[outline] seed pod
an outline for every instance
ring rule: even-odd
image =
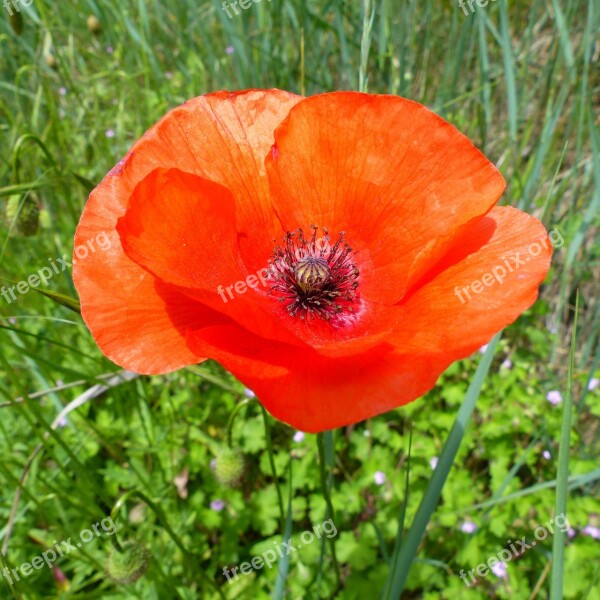
[[[23,30],[24,26],[24,22],[23,17],[20,11],[16,12],[13,11],[9,16],[9,22],[12,29],[14,33],[18,36],[20,36]]]
[[[115,548],[110,552],[106,562],[106,571],[111,580],[120,584],[129,584],[133,583],[142,577],[147,570],[149,562],[149,554],[144,545],[139,542],[131,540],[121,544],[122,552]]]
[[[97,17],[93,15],[89,15],[87,19],[87,25],[88,29],[91,33],[96,34],[100,33],[102,28],[101,23]]]
[[[217,455],[214,464],[214,470],[217,480],[221,483],[228,486],[234,486],[239,483],[243,473],[244,467],[244,461],[242,453],[238,449],[226,448]]]
[[[326,281],[329,277],[331,272],[327,260],[321,257],[308,256],[297,262],[294,271],[298,285],[306,292],[318,287]]]
[[[13,195],[9,197],[5,210],[5,213],[9,226],[14,223],[13,230],[16,234],[27,236],[33,236],[37,231],[39,223],[40,213],[39,205],[37,200],[32,194],[28,194],[24,199],[19,195]]]
[[[45,63],[46,61],[47,66],[53,69],[57,67],[57,62],[55,57],[51,54],[46,54],[44,57]]]

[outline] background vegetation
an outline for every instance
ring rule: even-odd
[[[111,514],[119,530],[115,536],[101,535],[58,561],[54,569],[38,569],[12,587],[0,576],[0,598],[181,598],[375,598],[443,598],[548,598],[582,598],[600,599],[600,415],[599,286],[600,144],[598,111],[600,94],[600,8],[594,0],[493,1],[467,15],[455,2],[435,0],[263,0],[229,20],[218,1],[97,0],[35,1],[28,7],[0,9],[0,204],[5,215],[0,226],[0,285],[12,285],[72,249],[73,234],[88,193],[137,138],[167,110],[194,96],[222,88],[277,87],[305,94],[360,87],[419,100],[464,131],[498,165],[509,185],[502,201],[530,211],[564,236],[538,303],[483,353],[452,366],[431,393],[409,406],[327,436],[303,436],[268,417],[266,425],[258,402],[214,362],[161,377],[114,378],[119,369],[103,358],[78,315],[67,307],[75,295],[69,269],[52,279],[47,289],[54,299],[32,291],[10,304],[0,297],[0,569],[19,565]],[[566,499],[571,530],[566,537],[552,536],[508,563],[505,575],[491,573],[467,589],[458,572],[471,569],[551,520]],[[297,545],[300,533],[332,516],[338,532],[334,538],[307,545],[274,568],[259,570],[228,585],[223,572],[289,537]],[[243,453],[243,473],[236,487],[218,481],[213,460],[230,445]],[[130,553],[119,584],[115,539]],[[578,332],[570,354],[577,291],[579,295]],[[81,405],[59,420],[59,413],[74,399]],[[555,405],[546,399],[550,391],[560,392],[564,401]],[[320,484],[331,490],[329,507]],[[458,425],[442,452],[458,414]],[[446,479],[438,504],[436,493]]]

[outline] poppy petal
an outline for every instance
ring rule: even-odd
[[[360,353],[382,340],[401,320],[403,313],[401,308],[359,301],[356,311],[348,317],[346,326],[337,328],[319,318],[309,322],[291,316],[266,290],[242,285],[249,274],[238,254],[235,226],[235,205],[231,193],[222,186],[175,169],[156,169],[136,186],[125,215],[119,219],[117,227],[125,253],[133,260],[163,281],[181,287],[183,293],[229,316],[241,325],[263,337],[300,345],[309,344],[324,354],[336,355]],[[232,293],[230,283],[245,293]]]
[[[257,395],[261,402],[273,416],[302,431],[317,432],[358,422],[407,403],[419,397],[434,386],[437,379],[449,363],[444,355],[402,355],[383,345],[373,348],[369,352],[344,358],[328,358],[283,344],[267,344],[258,336],[226,326],[189,330],[190,346],[198,352],[204,352],[217,360]]]
[[[281,327],[280,316],[271,310],[277,304],[265,294],[253,294],[245,282],[249,274],[239,255],[235,216],[237,207],[229,190],[208,180],[174,169],[155,169],[136,186],[125,215],[118,220],[117,228],[123,248],[128,257],[161,280],[176,287],[179,292],[233,319],[266,338],[301,344],[285,327]]]
[[[239,280],[246,272],[238,253],[235,223],[235,202],[229,190],[210,181],[175,169],[156,169],[136,186],[125,215],[118,220],[117,227],[123,248],[129,257],[164,281],[183,287],[206,289],[215,295],[218,286],[224,282]]]
[[[283,344],[266,344],[264,340],[248,332],[232,331],[228,325],[189,330],[190,347],[219,361],[257,394],[261,401],[275,417],[305,431],[319,431],[360,421],[416,399],[432,387],[439,376],[449,364],[470,354],[512,321],[535,301],[538,287],[548,271],[551,253],[551,244],[541,222],[514,208],[500,206],[472,224],[464,241],[455,245],[429,278],[404,304],[405,319],[394,335],[367,351],[357,355],[336,358],[305,351]],[[480,297],[475,291],[469,304],[461,303],[455,294],[455,286],[467,286],[510,259],[513,270],[511,279],[485,287]]]
[[[275,90],[248,90],[236,93],[218,92],[195,98],[172,110],[144,135],[132,148],[119,170],[130,191],[147,175],[156,168],[176,168],[182,171],[200,176],[228,188],[236,198],[237,224],[252,271],[262,267],[271,253],[273,231],[280,229],[275,226],[264,162],[273,141],[273,131],[301,97],[284,91]],[[266,235],[256,236],[263,228]]]
[[[396,342],[403,351],[430,352],[445,349],[455,360],[465,357],[490,340],[493,335],[511,323],[536,301],[539,286],[548,272],[553,247],[540,220],[512,207],[497,207],[470,228],[462,241],[457,244],[430,276],[430,281],[425,283],[404,302],[406,322],[398,331]]]
[[[451,125],[420,104],[399,97],[348,92],[336,92],[306,98],[297,103],[275,132],[275,144],[266,161],[274,204],[283,224],[291,230],[313,224],[345,231],[348,242],[372,267],[361,272],[361,294],[368,299],[388,303],[398,302],[415,281],[436,261],[444,255],[465,224],[489,211],[503,192],[506,184],[499,172],[468,139]]]
[[[125,255],[116,228],[117,220],[124,215],[133,192],[138,183],[157,168],[176,168],[223,185],[232,191],[236,199],[236,225],[240,234],[239,247],[246,247],[245,259],[262,267],[272,248],[271,240],[275,219],[269,199],[268,185],[263,160],[272,143],[274,129],[300,97],[278,90],[250,90],[237,93],[220,92],[191,100],[170,112],[145,134],[90,195],[76,232],[75,247],[88,245],[100,236],[108,248],[91,253],[84,259],[73,263],[73,278],[81,300],[82,316],[103,353],[120,366],[142,373],[168,372],[203,359],[188,347],[185,340],[185,326],[199,326],[211,318],[218,322],[223,317],[173,288],[157,292],[156,278]],[[266,235],[253,239],[256,227],[265,229]]]

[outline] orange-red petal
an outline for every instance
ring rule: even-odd
[[[227,325],[190,330],[190,347],[218,360],[257,394],[261,401],[273,415],[299,429],[314,432],[360,421],[416,399],[432,387],[439,376],[449,364],[470,354],[516,318],[536,300],[538,287],[548,271],[552,244],[539,220],[513,208],[503,207],[492,210],[484,219],[472,224],[464,241],[457,243],[424,283],[404,304],[405,318],[396,331],[369,350],[353,356],[327,357],[314,351],[266,341],[260,337]],[[454,293],[454,287],[473,283],[510,258],[514,264],[518,254],[519,260],[525,260],[502,284],[485,286],[480,295],[473,294],[470,303],[461,303]]]
[[[504,189],[504,180],[486,158],[458,131],[422,106],[400,98],[349,93],[326,94],[304,100],[280,91],[250,91],[238,94],[219,93],[193,100],[173,111],[151,129],[91,195],[76,234],[76,247],[105,234],[111,248],[96,251],[76,263],[73,276],[82,301],[82,314],[103,352],[120,365],[144,373],[162,373],[209,357],[218,360],[256,393],[276,417],[304,431],[320,431],[365,419],[415,399],[430,389],[448,364],[471,353],[532,304],[549,265],[551,246],[540,222],[512,208],[490,209]],[[324,322],[294,320],[262,289],[252,289],[221,305],[217,286],[233,284],[267,266],[274,236],[313,224],[331,229],[332,238],[341,229],[355,250],[360,273],[358,320],[336,329]],[[530,254],[503,282],[485,283],[463,303],[457,293],[511,259]]]
[[[198,352],[205,352],[222,364],[257,395],[263,405],[277,418],[302,431],[317,432],[357,422],[387,411],[416,399],[429,390],[449,363],[445,355],[403,355],[393,351],[387,345],[380,345],[363,354],[342,358],[326,358],[312,351],[304,351],[295,347],[276,343],[267,344],[259,337],[234,327],[222,326],[189,331],[190,346]]]
[[[403,305],[406,312],[406,320],[397,333],[396,342],[404,351],[433,352],[443,349],[455,360],[466,356],[491,339],[493,335],[511,323],[536,301],[539,286],[548,272],[552,251],[552,245],[541,221],[513,207],[497,207],[469,228],[461,241],[457,242],[441,264],[430,273],[429,278]]]
[[[441,258],[466,223],[486,213],[497,201],[506,186],[502,176],[474,145],[451,125],[420,104],[399,97],[348,92],[336,92],[306,98],[294,106],[275,133],[275,145],[266,162],[275,207],[284,225],[291,230],[299,226],[307,228],[312,224],[330,228],[334,234],[342,230],[364,266],[361,271],[361,292],[367,299],[388,303],[397,302],[434,262]]]
[[[275,220],[269,199],[268,185],[263,160],[273,142],[273,131],[300,97],[277,90],[249,90],[238,93],[219,92],[191,100],[170,112],[146,133],[92,193],[86,205],[75,235],[75,247],[88,244],[100,236],[108,250],[98,249],[74,265],[73,278],[81,300],[82,316],[103,353],[116,363],[126,368],[143,373],[167,372],[203,360],[204,356],[191,351],[186,342],[186,329],[220,321],[224,318],[173,288],[165,289],[154,276],[125,255],[116,228],[117,220],[124,215],[135,187],[156,168],[176,168],[223,185],[232,191],[236,199],[236,226],[241,235],[238,246],[246,248],[246,261],[261,266],[270,249]],[[270,234],[254,241],[255,229],[262,225]]]
[[[174,169],[156,169],[136,186],[125,215],[118,220],[117,227],[125,253],[134,261],[166,282],[184,287],[204,289],[216,296],[218,286],[226,282],[237,281],[247,274],[238,252],[235,222],[235,202],[229,190],[203,178]]]

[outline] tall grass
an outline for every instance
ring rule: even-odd
[[[118,587],[105,578],[106,543],[83,549],[57,566],[67,574],[68,592],[56,571],[35,575],[9,586],[0,578],[0,597],[170,598],[261,597],[353,597],[353,572],[361,572],[372,595],[417,597],[429,584],[434,595],[463,589],[455,568],[481,542],[455,540],[456,554],[436,554],[436,542],[448,535],[450,518],[476,513],[493,534],[479,552],[508,532],[498,513],[518,503],[520,524],[527,523],[526,502],[548,507],[546,492],[557,489],[556,511],[564,508],[567,495],[579,497],[578,511],[598,518],[598,397],[586,387],[599,368],[600,292],[600,138],[598,127],[600,7],[593,0],[493,2],[466,17],[456,2],[433,0],[263,0],[229,20],[220,2],[80,0],[59,3],[37,0],[21,9],[23,32],[3,8],[0,17],[0,207],[17,195],[21,206],[33,198],[43,209],[42,224],[33,237],[16,236],[17,218],[0,227],[0,285],[13,285],[57,257],[71,254],[74,229],[89,191],[148,127],[170,108],[194,96],[218,89],[277,87],[309,94],[339,89],[398,94],[426,104],[467,134],[499,167],[509,184],[502,201],[537,215],[549,229],[558,228],[564,239],[537,305],[487,349],[466,392],[465,373],[473,375],[472,361],[443,380],[460,400],[440,388],[418,406],[373,420],[363,430],[391,437],[388,445],[350,428],[299,451],[290,441],[289,429],[267,418],[266,435],[259,405],[244,399],[243,387],[212,362],[165,377],[113,379],[119,370],[99,353],[77,313],[76,293],[68,270],[54,277],[46,295],[30,293],[9,304],[0,297],[0,514],[1,568],[11,568],[115,511],[121,513],[119,539],[141,539],[153,556],[153,567],[139,583]],[[245,578],[229,586],[219,571],[280,535],[289,540],[308,525],[335,513],[347,527],[337,538],[322,542],[306,562],[285,559],[274,576]],[[546,571],[521,573],[517,581],[536,581],[528,590],[512,588],[506,581],[469,591],[475,597],[544,597],[552,582],[552,598],[582,597],[577,580],[559,575],[576,564],[562,537],[556,537]],[[496,475],[493,459],[482,469],[484,438],[472,437],[499,419],[498,405],[515,420],[531,418],[531,435],[514,436],[518,448],[513,461]],[[556,424],[542,412],[530,412],[526,402],[550,389],[562,390],[566,397],[558,471],[533,474],[532,457],[541,444],[557,448]],[[228,436],[245,450],[252,478],[240,491],[215,488],[208,463]],[[524,363],[520,396],[504,398],[494,391],[504,380],[489,374],[496,342],[503,352],[514,350]],[[365,469],[378,455],[379,443],[394,460],[397,475],[378,517]],[[487,481],[461,504],[450,490],[464,489],[467,474]],[[422,467],[428,448],[442,453],[433,477]],[[214,494],[227,495],[228,515],[206,508]],[[406,442],[413,423],[410,481],[406,487]],[[89,14],[97,16],[103,29],[93,35],[85,24]],[[229,415],[241,401],[247,405],[228,432]],[[55,416],[76,399],[77,406],[59,426]],[[598,579],[585,582],[587,598],[598,598]],[[172,482],[181,477],[189,483],[186,497]],[[394,445],[394,432],[403,433],[403,443]],[[360,514],[349,506],[360,497]],[[57,596],[44,595],[50,585]]]

